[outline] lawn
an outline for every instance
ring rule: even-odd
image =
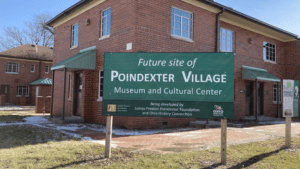
[[[24,108],[26,110],[12,111],[0,111],[0,123],[6,122],[7,123],[19,122],[23,122],[23,120],[24,118],[29,116],[36,115],[35,112],[35,111],[34,107],[28,107],[28,106]]]
[[[13,125],[0,127],[0,168],[66,168],[109,168],[113,169],[118,168],[204,168],[293,168],[299,168],[300,164],[300,138],[292,138],[292,149],[284,149],[284,139],[279,139],[255,143],[232,146],[228,148],[228,155],[227,166],[220,165],[220,148],[213,148],[201,151],[187,152],[163,155],[151,154],[132,152],[127,150],[113,149],[111,159],[104,159],[104,147],[96,143],[76,139],[59,132],[48,129],[40,128],[28,125]]]

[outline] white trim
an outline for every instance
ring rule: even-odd
[[[73,75],[69,74],[69,88],[68,99],[71,100],[72,92],[72,76]]]
[[[106,35],[108,36],[104,36],[100,38],[99,37],[99,41],[110,38],[110,35]]]
[[[74,24],[72,24],[71,29],[71,48],[69,49],[73,49],[77,47],[79,43],[79,23],[78,22]],[[73,46],[74,42],[74,35],[73,37],[74,27],[76,25],[78,25],[77,32],[77,45],[75,46],[74,44]]]
[[[98,84],[99,82],[98,87],[98,97],[97,101],[102,101],[103,99],[103,95],[102,97],[100,96],[101,88],[101,79],[104,79],[104,71],[103,70],[99,70],[99,80]],[[101,72],[103,72],[103,76],[101,78]],[[103,87],[103,82],[102,85]],[[103,90],[102,91],[103,93]]]
[[[171,30],[170,28],[171,32],[171,36],[175,38],[175,39],[186,40],[190,42],[193,42],[193,30],[194,32],[193,28],[194,26],[193,17],[193,12],[192,12],[185,10],[182,9],[174,6],[171,6]],[[182,24],[183,26],[182,19],[183,18],[189,19],[188,20],[188,33],[190,33],[191,38],[187,38],[182,36],[179,36],[175,34],[175,24],[176,26],[175,15],[177,15],[178,17],[178,15],[174,13],[174,14],[172,12],[172,10],[173,8],[187,13],[191,14],[191,18],[187,18],[183,16],[180,16],[181,18],[181,35],[183,31]],[[172,35],[172,14],[173,16],[174,15],[173,22],[174,20],[174,29],[173,31],[174,35]],[[189,20],[191,20],[191,25],[189,25]],[[191,26],[191,31],[189,31],[189,26]]]
[[[280,83],[279,82],[280,90],[280,99],[279,104],[282,104],[282,100],[283,100],[282,96],[283,96],[282,84]],[[277,83],[273,83],[272,88],[272,98],[273,104],[277,104],[277,101],[274,101],[274,88],[275,90],[274,85],[276,85],[277,88],[277,86]],[[276,88],[276,90],[278,89]]]
[[[190,39],[188,39],[181,37],[173,35],[171,35],[171,38],[179,40],[183,40],[184,41],[193,43],[194,41]]]
[[[103,13],[108,10],[112,8],[110,7],[107,8],[102,10],[101,13],[101,20],[100,25],[101,29],[100,34],[100,39],[99,40],[105,39],[110,37],[111,33],[111,26],[110,24],[110,34],[108,35],[103,36],[102,30],[103,31],[102,29],[103,25],[102,27],[103,23],[103,20],[102,22],[103,18]],[[110,14],[111,18],[110,23],[111,24],[112,18],[111,12]]]
[[[17,89],[17,93],[16,97],[19,97],[24,96],[29,97],[29,91],[30,93],[29,89],[29,86],[20,86],[22,85],[19,86],[18,84]],[[20,87],[27,87],[27,95],[18,95],[19,93],[18,87],[19,88]],[[22,91],[23,93],[23,88]]]
[[[263,60],[266,62],[272,63],[276,63],[277,61],[277,53],[276,55],[277,51],[276,52],[277,49],[276,44],[265,41],[263,41]],[[264,43],[268,43],[274,45],[275,47],[275,61],[268,60],[265,58],[264,57],[264,50],[265,46],[264,48]]]
[[[220,31],[219,37],[220,35],[219,40],[219,45],[218,43],[220,50],[219,48],[220,52],[235,52],[235,32],[229,29],[228,29],[221,27],[220,28],[219,33]],[[224,51],[220,48],[222,48],[222,33],[221,29],[225,29],[224,30],[232,32],[231,41],[231,50],[233,51],[227,51],[227,43],[225,47],[226,47],[226,50]],[[226,35],[224,36],[227,36],[227,32]]]
[[[30,72],[33,73],[35,72],[35,64],[31,64],[30,67]],[[32,72],[31,67],[32,65],[34,70]]]
[[[45,73],[48,74],[49,74],[49,65],[46,65],[44,68]],[[48,69],[47,73],[45,69],[47,67],[48,67],[47,71]]]
[[[10,74],[19,74],[19,62],[14,62],[6,61],[5,68],[5,73]],[[7,64],[10,63],[17,64],[17,72],[7,72],[6,70],[7,68]],[[12,69],[13,71],[13,68]]]

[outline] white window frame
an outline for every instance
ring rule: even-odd
[[[273,95],[273,103],[276,104],[277,104],[277,99],[276,101],[277,98],[275,96],[275,92],[277,92],[277,84],[273,84],[272,97]],[[279,84],[279,104],[282,104],[282,86],[283,85]]]
[[[111,33],[111,22],[112,18],[111,17],[111,13],[110,14],[110,18],[111,18],[110,22],[110,33],[108,35],[104,35],[103,37],[103,26],[104,22],[103,24],[103,18],[107,18],[107,16],[104,16],[104,12],[108,10],[111,10],[111,7],[110,7],[106,9],[104,9],[101,13],[101,29],[100,36],[100,40],[107,38],[109,38]]]
[[[30,68],[30,72],[32,72],[32,73],[35,72],[35,64],[31,64]],[[31,69],[33,65],[33,71]]]
[[[28,97],[29,95],[29,86],[22,86],[17,86],[17,95],[15,96],[19,97],[24,96]],[[26,95],[23,95],[24,91],[24,89],[28,91],[27,92]],[[21,95],[20,96],[19,89],[21,87],[22,89]]]
[[[69,88],[68,99],[71,99],[72,87],[72,77],[73,76],[69,75]]]
[[[172,37],[181,39],[189,41],[193,41],[193,13],[185,10],[183,10],[179,8],[172,6],[171,9],[171,35]],[[188,22],[188,27],[190,26],[191,28],[191,31],[189,31],[189,27],[188,29],[188,33],[190,33],[191,38],[184,37],[182,34],[183,34],[183,25],[182,18],[188,19],[188,21],[191,20],[191,26]],[[175,29],[176,25],[175,16],[179,16],[181,19],[181,36],[176,35],[175,33]],[[184,12],[191,14],[191,18],[188,18],[181,15],[182,16],[175,14],[175,11],[174,14],[172,12],[172,10],[173,8]],[[174,19],[173,17],[174,24],[174,27],[172,27],[172,16],[173,14],[174,16],[173,15]],[[173,33],[172,35],[172,31],[173,29]]]
[[[103,98],[104,97],[99,94],[101,93],[102,90],[102,95],[103,95],[103,91],[102,89],[101,91],[101,86],[102,85],[103,88],[103,83],[101,85],[101,80],[102,79],[104,79],[104,71],[103,70],[99,70],[99,80],[98,95],[98,101],[102,101]],[[103,71],[103,76],[101,76],[101,74]]]
[[[45,73],[48,74],[49,74],[49,66],[47,64],[45,67]],[[47,67],[47,72],[46,70]]]
[[[220,47],[220,51],[223,52],[235,52],[235,45],[234,47],[235,43],[235,32],[231,30],[221,27],[220,28],[220,41],[219,39]],[[231,41],[231,51],[228,51],[227,48],[227,43],[228,39],[227,38],[228,36],[227,31],[230,31],[232,34],[231,39],[230,43]],[[226,31],[225,38],[226,36],[225,42],[226,40],[225,44],[226,42],[225,46],[226,50],[222,50],[222,44],[223,46],[222,39],[223,41],[222,37],[223,33],[222,30],[225,30]]]
[[[264,41],[263,44],[263,59],[265,62],[276,63],[277,58],[276,57],[276,44],[270,43],[266,41]],[[275,46],[275,54],[274,58],[275,56],[275,61],[268,59],[267,58],[266,54],[267,55],[265,44],[266,46],[267,43],[271,44]]]
[[[14,74],[18,74],[19,72],[19,63],[17,62],[6,62],[5,71],[5,73]],[[16,72],[13,72],[13,65],[14,67],[13,63],[14,64],[18,65],[16,67]],[[11,71],[8,70],[8,65],[11,65]]]
[[[72,39],[71,44],[71,48],[76,48],[78,46],[79,38],[79,25],[80,24],[76,23],[72,25],[72,37],[71,35]],[[75,36],[74,38],[75,31],[78,31],[76,32],[77,34],[77,44],[75,44],[76,40],[75,42]],[[74,30],[74,29],[77,24],[77,29],[78,30]]]

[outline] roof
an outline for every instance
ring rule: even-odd
[[[73,10],[80,6],[85,4],[86,3],[87,3],[92,0],[80,0],[80,1],[68,8],[62,12],[60,13],[56,16],[47,22],[46,21],[46,25],[50,25],[57,20],[63,17],[68,14]]]
[[[64,70],[64,68],[66,68],[70,71],[81,70],[95,70],[96,52],[96,46],[95,46],[81,50],[80,51],[80,52],[73,56],[56,64],[51,67],[51,70]]]
[[[30,83],[30,85],[52,85],[52,80],[47,78],[45,79],[39,79],[35,81]]]
[[[1,52],[0,53],[0,57],[9,57],[23,59],[37,60],[50,61],[52,62],[53,58],[53,49],[49,49],[49,47],[34,45],[29,44],[25,44],[25,45],[20,46]]]
[[[243,79],[252,80],[256,80],[267,81],[280,82],[281,80],[268,72],[266,69],[257,68],[253,67],[245,66],[243,64],[242,69],[242,77]]]
[[[267,27],[275,30],[290,36],[294,37],[298,39],[299,36],[290,32],[284,30],[280,28],[279,28],[267,23],[252,17],[238,11],[234,10],[234,9],[223,5],[218,3],[213,0],[199,0],[197,1],[204,2],[213,6],[217,7],[221,9],[225,9],[225,11],[233,14],[247,19],[251,21]]]
[[[274,37],[272,36],[280,37],[276,40],[289,41],[297,39],[299,40],[299,36],[290,32],[284,30],[257,19],[249,16],[243,13],[237,11],[231,8],[218,3],[214,2],[214,0],[194,0],[196,1],[207,4],[208,5],[221,10],[225,9],[228,14],[243,18],[244,18],[250,22],[260,25],[261,27],[257,27],[254,25],[255,29],[261,30],[263,26],[264,28],[267,29],[262,31],[263,34],[271,34],[273,35],[268,37]],[[67,17],[68,15],[69,14],[78,12],[78,9],[81,9],[82,7],[94,2],[93,0],[81,0],[65,10],[47,22],[46,24],[50,26],[62,19]],[[238,19],[231,16],[226,16],[229,17],[234,20]],[[268,33],[270,29],[275,32]],[[278,36],[279,33],[284,35],[286,36],[279,35]],[[181,0],[185,2],[188,0]],[[238,22],[244,22],[239,20]]]

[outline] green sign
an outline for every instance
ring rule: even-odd
[[[233,119],[234,85],[234,53],[105,53],[104,76],[103,115],[118,116],[147,116],[170,117],[205,118],[224,118]]]

